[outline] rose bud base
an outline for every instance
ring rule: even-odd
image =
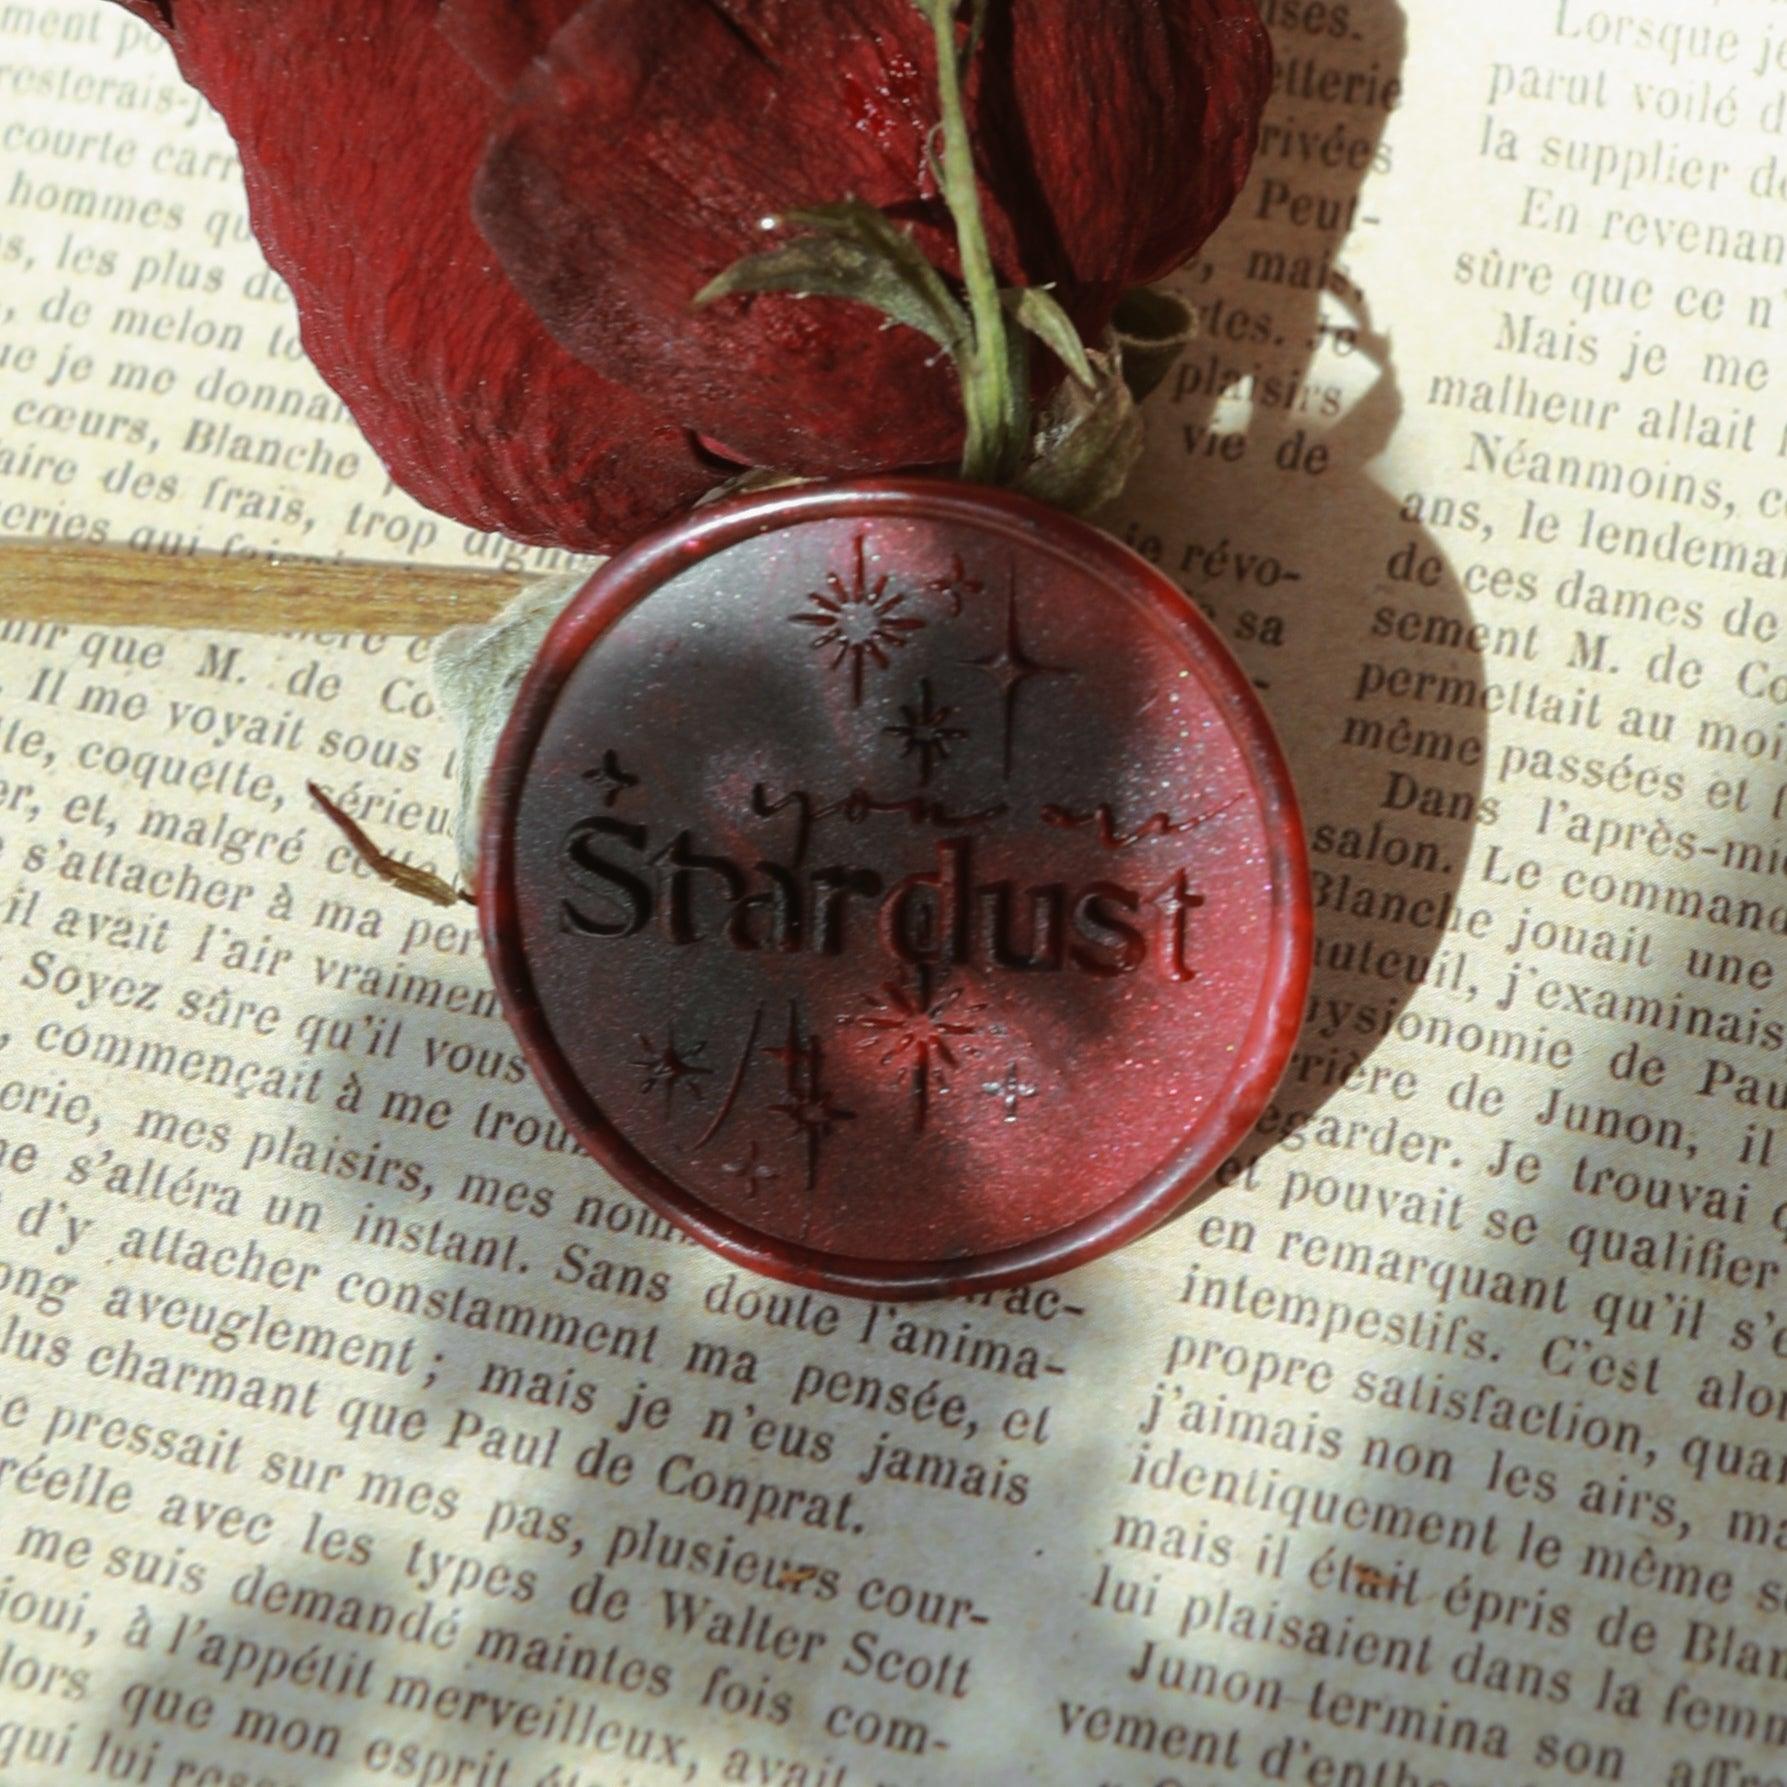
[[[1245,1136],[1269,1098],[1294,1044],[1309,977],[1311,913],[1303,835],[1284,761],[1248,681],[1185,594],[1145,562],[1096,530],[1005,492],[907,479],[807,487],[697,512],[609,562],[559,618],[521,691],[487,788],[478,891],[484,936],[507,1015],[551,1103],[591,1155],[650,1205],[729,1258],[775,1277],[849,1294],[895,1297],[982,1291],[1061,1271],[1149,1230],[1185,1202]]]

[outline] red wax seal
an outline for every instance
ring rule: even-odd
[[[646,1201],[727,1256],[770,1275],[848,1293],[896,1297],[993,1288],[1064,1269],[1142,1233],[1181,1204],[1248,1131],[1278,1080],[1298,1027],[1310,963],[1310,907],[1301,827],[1283,761],[1246,679],[1181,591],[1109,537],[1015,496],[937,482],[902,481],[805,488],[698,513],[610,562],[558,620],[522,690],[488,785],[479,891],[484,934],[509,1019],[554,1106],[592,1154]]]

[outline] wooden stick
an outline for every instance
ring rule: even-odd
[[[0,539],[0,621],[29,620],[105,626],[136,626],[224,631],[432,635],[459,624],[486,620],[500,610],[530,579],[519,574],[394,564],[229,557],[214,554],[173,556],[91,543]]]

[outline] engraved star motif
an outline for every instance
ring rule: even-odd
[[[855,1119],[856,1114],[835,1104],[823,1085],[823,1053],[817,1039],[802,1040],[797,1008],[790,1004],[788,1040],[784,1045],[764,1052],[784,1066],[787,1096],[769,1109],[787,1119],[804,1139],[807,1151],[807,1191],[816,1188],[820,1147],[833,1136],[841,1123]]]
[[[808,1181],[810,1190],[816,1176],[818,1145],[831,1137],[840,1123],[854,1119],[855,1113],[837,1106],[824,1089],[816,1087],[790,1094],[788,1098],[769,1108],[788,1119],[807,1141],[810,1157]],[[816,1043],[814,1067],[817,1068]]]
[[[602,795],[603,805],[611,809],[622,794],[640,785],[641,778],[624,770],[615,751],[611,749],[605,752],[599,766],[583,772],[582,780],[594,783]]]
[[[928,592],[949,602],[951,617],[958,617],[963,613],[966,597],[984,595],[986,586],[981,580],[969,576],[963,558],[958,554],[953,557],[951,572],[929,580],[924,587]]]
[[[945,1071],[959,1066],[956,1048],[974,1052],[964,1039],[977,1035],[981,1026],[967,1021],[986,1009],[983,1005],[959,1007],[963,989],[957,987],[934,999],[915,997],[896,984],[886,983],[878,992],[861,996],[867,1011],[845,1021],[872,1032],[860,1044],[864,1049],[887,1048],[880,1058],[883,1066],[901,1063],[900,1072],[911,1070],[916,1129],[922,1132],[926,1126],[932,1089],[947,1090]]]
[[[920,682],[920,700],[915,703],[901,704],[902,721],[885,727],[884,732],[905,739],[904,757],[918,756],[921,786],[928,786],[935,768],[950,757],[954,745],[971,736],[967,728],[951,724],[958,711],[954,706],[935,704],[931,682],[927,677]]]
[[[698,1059],[706,1050],[706,1042],[689,1045],[686,1054],[678,1049],[672,1026],[661,1049],[646,1034],[637,1036],[641,1054],[633,1058],[632,1065],[647,1070],[640,1090],[647,1095],[663,1088],[667,1114],[672,1110],[677,1090],[685,1085],[691,1097],[700,1098],[703,1090],[699,1080],[712,1070],[698,1064]]]
[[[1005,638],[1001,646],[981,658],[965,661],[969,666],[980,670],[992,680],[1002,700],[1004,728],[1003,763],[1006,780],[1011,776],[1017,700],[1024,686],[1034,678],[1041,676],[1076,676],[1078,671],[1045,664],[1030,657],[1023,644],[1014,568],[1008,593]]]
[[[1015,1062],[1008,1067],[1007,1074],[1001,1079],[983,1083],[981,1089],[984,1094],[995,1098],[1004,1106],[1006,1123],[1015,1123],[1020,1115],[1022,1101],[1039,1096],[1039,1087],[1023,1082]]]
[[[833,671],[849,664],[853,706],[862,704],[866,669],[871,662],[880,670],[890,667],[892,650],[905,648],[911,635],[926,627],[924,619],[898,614],[907,599],[905,591],[889,591],[890,576],[885,572],[871,582],[866,567],[866,534],[855,540],[855,566],[853,580],[849,585],[835,572],[828,575],[829,592],[810,592],[813,609],[788,616],[791,623],[819,629],[811,648],[832,653],[830,667]]]
[[[767,1057],[783,1066],[789,1091],[793,1092],[798,1082],[798,1076],[808,1063],[809,1052],[814,1045],[802,1040],[796,1005],[790,1003],[788,1039],[781,1045],[763,1050]]]

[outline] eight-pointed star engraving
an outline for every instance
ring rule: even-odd
[[[879,669],[889,668],[891,651],[906,647],[911,635],[925,628],[925,620],[898,612],[908,599],[905,591],[890,591],[890,575],[884,572],[871,581],[866,568],[866,534],[856,538],[854,576],[848,585],[835,571],[828,576],[828,590],[808,594],[814,608],[788,616],[790,622],[819,630],[811,648],[832,653],[830,668],[835,670],[849,664],[853,706],[862,705],[866,667],[871,662]]]
[[[900,705],[901,722],[887,725],[883,730],[906,741],[902,757],[918,756],[921,786],[928,786],[935,768],[950,757],[954,746],[970,736],[968,728],[953,724],[959,710],[951,705],[936,705],[930,678],[922,678],[918,701]]]
[[[922,1132],[927,1124],[932,1089],[947,1090],[945,1071],[959,1066],[956,1048],[974,1052],[967,1039],[978,1034],[980,1026],[969,1021],[985,1009],[982,1005],[961,1006],[962,988],[956,987],[934,998],[912,994],[890,981],[876,993],[864,994],[861,1001],[868,1009],[848,1021],[872,1033],[861,1041],[864,1049],[886,1048],[880,1058],[883,1065],[900,1064],[900,1072],[911,1071],[916,1130]]]

